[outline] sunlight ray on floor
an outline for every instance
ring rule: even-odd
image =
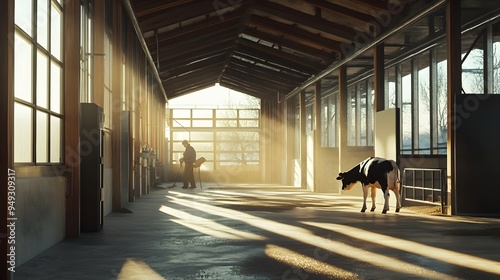
[[[300,227],[286,224],[262,218],[238,211],[219,207],[207,204],[174,197],[169,197],[174,203],[195,209],[213,215],[241,221],[255,227],[319,248],[320,248],[345,257],[355,259],[388,270],[420,277],[428,279],[450,279],[448,275],[409,263],[393,258],[363,250],[337,241],[315,235],[311,232]]]
[[[164,213],[173,216],[179,219],[170,219],[174,222],[182,225],[202,233],[216,237],[222,238],[233,239],[241,239],[262,240],[267,239],[260,235],[236,230],[230,227],[223,225],[212,220],[192,215],[183,211],[162,205],[159,210]]]
[[[307,222],[301,222],[304,224],[329,230],[354,238],[367,242],[379,244],[383,246],[400,250],[430,258],[455,265],[500,275],[500,263],[498,262],[462,253],[452,251],[431,246],[411,241],[380,234],[354,227],[344,225],[327,223]]]
[[[288,277],[294,274],[305,274],[303,279],[307,279],[307,273],[313,273],[333,277],[337,279],[359,279],[359,276],[349,271],[343,269],[324,262],[320,260],[296,252],[283,247],[271,244],[267,244],[265,249],[265,253],[267,256],[292,267],[300,269],[299,271],[286,271],[283,275],[282,279],[296,279]],[[304,272],[300,271],[301,270],[306,271]]]

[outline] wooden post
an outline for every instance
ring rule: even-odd
[[[306,93],[303,90],[299,95],[299,111],[300,133],[300,157],[301,167],[301,188],[307,188],[307,147],[306,126],[306,122],[307,118],[306,114],[305,97]]]
[[[454,152],[455,146],[455,138],[454,134],[455,128],[455,124],[454,119],[455,115],[454,100],[454,95],[460,94],[462,86],[461,81],[461,1],[448,1],[446,5],[447,53],[448,53],[447,64],[447,82],[448,96],[447,100],[448,110],[447,152],[447,209],[444,209],[444,214],[453,215],[456,213],[456,205],[453,205],[455,196],[455,156]]]
[[[121,185],[120,161],[121,159],[121,125],[122,97],[122,84],[122,63],[123,59],[122,46],[122,32],[123,28],[122,23],[122,10],[123,10],[121,2],[112,2],[116,4],[112,7],[114,16],[113,27],[114,32],[113,40],[113,44],[112,83],[112,102],[111,113],[112,123],[111,142],[112,180],[113,184],[112,189],[113,196],[112,201],[112,211],[121,211],[120,195],[119,197]]]
[[[383,111],[385,108],[385,74],[384,51],[384,44],[382,43],[375,47],[374,52],[374,95],[375,93],[374,100],[374,106],[375,112]]]
[[[0,218],[3,226],[0,229],[0,263],[1,279],[13,279],[9,275],[14,275],[7,270],[12,266],[7,263],[8,259],[7,256],[10,252],[7,240],[10,230],[5,222],[10,216],[7,211],[8,194],[9,190],[8,186],[9,178],[9,169],[14,169],[13,160],[13,143],[12,139],[13,135],[13,74],[14,60],[13,56],[14,40],[14,0],[2,0],[0,3],[0,33],[2,37],[0,41],[0,72],[0,129],[3,133],[0,137],[0,181],[3,189],[0,192],[0,205],[4,206],[0,208]]]
[[[64,123],[65,163],[69,168],[71,173],[68,179],[69,189],[67,193],[66,204],[66,237],[80,237],[80,122],[79,118],[80,112],[80,16],[80,5],[79,1],[69,1],[65,3],[64,32],[64,75],[65,79],[64,84],[64,105],[65,119]]]
[[[339,172],[341,172],[345,169],[343,165],[343,160],[347,153],[346,151],[347,147],[347,108],[348,104],[347,95],[347,70],[345,66],[341,66],[339,70],[339,109],[338,107],[339,116]]]
[[[320,182],[320,178],[321,157],[321,137],[322,133],[321,129],[322,125],[321,120],[321,79],[315,83],[314,100],[314,167],[312,167],[314,171],[314,190],[317,191],[319,186],[321,186]]]

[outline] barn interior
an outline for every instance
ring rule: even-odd
[[[327,0],[182,0],[168,1],[146,0],[88,0],[74,1],[52,0],[3,0],[0,5],[0,33],[6,37],[0,44],[1,65],[0,129],[5,132],[0,138],[1,176],[7,187],[0,198],[7,207],[0,212],[3,221],[16,221],[16,263],[20,266],[59,242],[104,230],[109,215],[126,212],[158,190],[182,184],[179,179],[184,140],[188,140],[205,162],[195,170],[195,176],[209,186],[283,186],[317,195],[362,197],[361,187],[342,192],[337,176],[370,156],[391,158],[397,162],[400,170],[403,207],[421,205],[437,207],[443,216],[497,217],[500,213],[500,189],[495,183],[500,128],[496,125],[500,120],[500,1],[460,0]],[[197,95],[190,107],[175,106],[175,100],[214,88],[221,94],[232,91],[246,95],[247,103],[222,107],[204,106],[213,95]],[[2,251],[9,253],[8,238],[13,231],[6,224],[2,229]],[[376,202],[384,203],[380,192]]]

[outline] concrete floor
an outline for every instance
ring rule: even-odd
[[[106,217],[103,232],[83,234],[79,239],[69,239],[59,243],[16,269],[14,280],[31,279],[94,279],[267,279],[500,279],[500,219],[432,216],[420,214],[404,208],[398,214],[392,209],[385,215],[381,214],[381,204],[375,212],[360,213],[361,198],[305,192],[299,189],[285,187],[240,185],[236,187],[207,186],[193,190],[177,188],[154,190],[127,207],[134,213],[112,213]]]

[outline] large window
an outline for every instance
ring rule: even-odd
[[[61,1],[49,0],[20,0],[15,2],[14,69],[14,159],[15,163],[39,164],[58,163],[62,162],[63,126],[63,94],[62,89],[63,71],[62,56],[63,52],[62,37],[63,9]]]
[[[445,48],[439,47],[425,52],[386,69],[386,93],[386,108],[400,108],[401,154],[446,154],[447,132],[447,69]]]
[[[415,111],[416,122],[415,129],[417,141],[416,148],[419,154],[430,154],[431,140],[431,98],[430,75],[430,61],[429,52],[425,52],[415,58],[416,67],[415,71],[417,75],[417,85],[415,89],[416,96],[414,106],[416,106]]]
[[[216,170],[222,166],[247,165],[258,165],[260,162],[260,109],[187,109],[177,108],[170,110],[171,121],[170,128],[172,134],[173,146],[172,161],[176,162],[183,156],[184,148],[181,144],[181,140],[188,139],[197,152],[197,157],[205,157],[207,161],[203,166],[209,170]]]
[[[87,103],[93,102],[94,98],[93,93],[93,64],[95,55],[104,55],[102,54],[95,54],[93,50],[93,5],[91,0],[83,0],[81,6],[80,42],[81,59],[80,66],[80,72],[81,76],[80,81],[80,102]]]
[[[338,123],[338,114],[337,110],[338,102],[338,92],[334,93],[322,98],[321,105],[322,103],[321,114],[321,122],[322,126],[321,131],[321,143],[322,147],[338,147],[338,135],[337,131]]]
[[[185,138],[196,149],[196,157],[205,157],[206,161],[203,165],[203,170],[220,170],[226,168],[241,167],[245,166],[252,168],[260,164],[261,118],[260,99],[218,86],[210,88],[193,93],[170,100],[168,107],[170,138],[173,144],[171,152],[170,163],[176,163],[183,156],[184,148],[181,143]]]
[[[373,110],[374,102],[373,81],[371,77],[348,87],[347,92],[347,142],[348,146],[373,146]]]

